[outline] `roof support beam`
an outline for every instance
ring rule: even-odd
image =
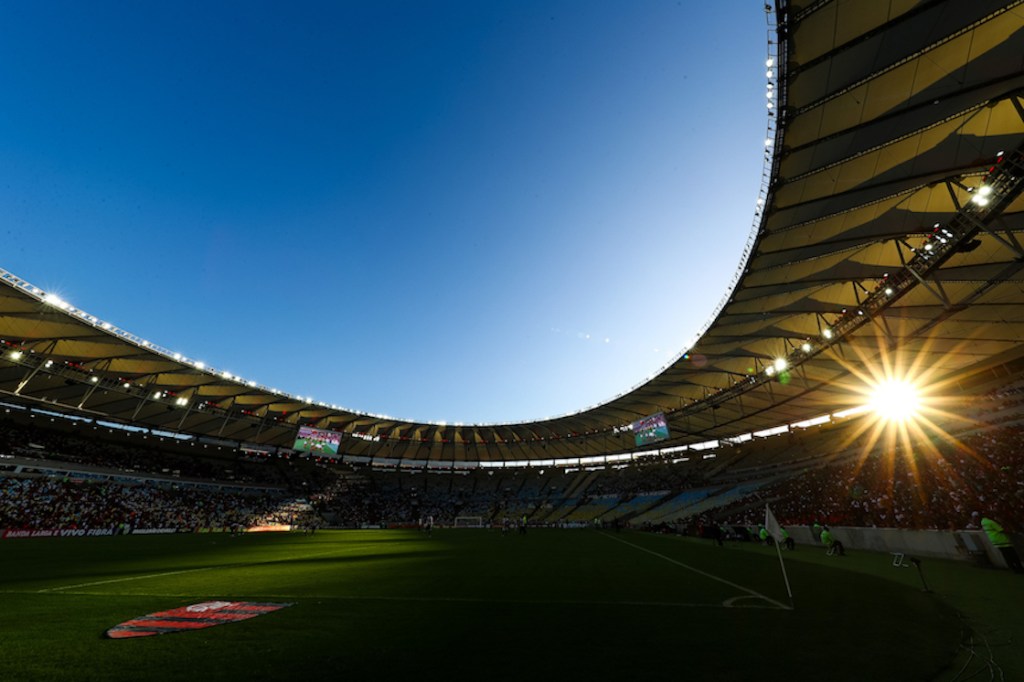
[[[965,216],[968,222],[995,239],[1004,246],[1015,253],[1018,259],[1024,258],[1024,250],[1010,229],[1006,227],[1006,238],[991,229],[986,225],[972,216]],[[1005,224],[1000,218],[998,221],[1005,226]]]
[[[94,374],[93,378],[97,381],[93,381],[91,386],[77,406],[79,410],[82,409],[87,401],[93,394],[99,386],[99,379]],[[102,362],[98,363],[97,367],[100,371],[105,372],[108,370],[111,363],[111,359],[107,359]]]
[[[15,395],[20,395],[21,391],[40,370],[43,367],[44,363],[41,359],[38,359],[34,368],[30,370],[19,384],[14,392]],[[56,341],[52,341],[43,352],[43,354],[48,354],[52,351],[56,344]]]

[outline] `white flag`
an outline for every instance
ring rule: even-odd
[[[777,543],[782,541],[782,529],[770,508],[766,503],[765,530],[774,538]]]

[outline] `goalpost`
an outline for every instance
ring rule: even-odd
[[[454,520],[453,528],[483,528],[484,526],[483,517],[479,516],[457,516]]]

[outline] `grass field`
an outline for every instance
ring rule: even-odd
[[[980,619],[996,618],[988,647],[1013,634],[1014,607],[1005,605],[1005,598],[1024,604],[1024,580],[1008,574],[944,562],[926,563],[926,577],[952,587],[984,577],[974,592],[924,594],[913,571],[889,568],[887,556],[863,554],[834,560],[808,547],[785,555],[797,602],[791,610],[774,550],[750,546],[717,546],[668,536],[590,531],[531,530],[525,537],[481,530],[447,530],[428,537],[414,531],[323,532],[315,534],[188,535],[10,540],[0,544],[3,610],[0,619],[0,680],[317,680],[321,679],[428,680],[626,680],[672,678],[731,680],[951,680],[963,662],[972,671],[984,662],[963,649],[965,622],[958,614],[989,593],[994,603],[982,606]],[[104,639],[105,630],[132,617],[213,599],[293,603],[292,607],[247,621],[191,632],[127,640]]]

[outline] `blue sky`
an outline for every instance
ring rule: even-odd
[[[0,8],[0,244],[0,267],[153,342],[266,385],[358,410],[420,420],[503,423],[574,412],[626,391],[675,358],[712,313],[736,269],[752,221],[761,175],[767,112],[764,98],[766,23],[761,4],[654,1],[375,2],[360,3],[59,2],[6,4]]]

